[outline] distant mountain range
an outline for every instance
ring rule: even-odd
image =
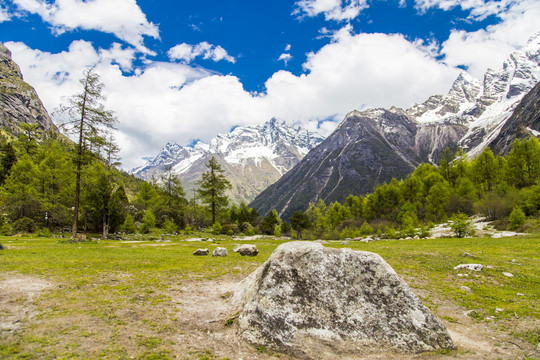
[[[238,127],[226,134],[221,134],[212,139],[209,144],[198,142],[193,147],[179,145],[174,142],[167,143],[157,156],[149,161],[143,166],[133,169],[129,172],[145,180],[158,179],[161,173],[168,167],[172,167],[173,172],[179,175],[187,192],[188,197],[192,197],[194,189],[203,172],[207,170],[205,165],[212,156],[216,157],[224,169],[227,177],[231,182],[233,186],[229,194],[233,201],[244,201],[248,204],[258,194],[281,177],[295,165],[315,146],[324,139],[319,135],[297,127],[291,126],[283,121],[273,119],[261,125]]]
[[[455,151],[460,146],[471,156],[479,154],[486,146],[504,143],[495,148],[501,151],[509,151],[509,143],[517,137],[538,136],[540,131],[538,117],[538,86],[534,88],[540,77],[540,33],[530,39],[526,47],[511,54],[500,69],[487,71],[482,82],[464,73],[456,79],[447,95],[434,95],[421,104],[417,104],[406,110],[394,108],[350,112],[332,134],[303,158],[301,162],[279,180],[257,196],[250,205],[263,215],[275,208],[286,219],[296,210],[306,210],[310,203],[322,199],[327,202],[342,201],[350,194],[360,195],[371,192],[375,185],[408,175],[422,162],[437,163],[441,152],[447,147]],[[521,115],[511,118],[517,107]],[[527,104],[518,107],[522,99],[527,99]],[[528,120],[523,123],[524,115]]]

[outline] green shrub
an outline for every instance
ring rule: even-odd
[[[526,216],[522,209],[518,206],[515,206],[509,216],[509,226],[511,230],[516,230],[524,225],[526,220]]]
[[[13,229],[11,225],[7,223],[4,223],[0,228],[0,235],[9,236],[13,234]]]
[[[13,222],[13,230],[16,232],[25,232],[32,233],[36,230],[36,226],[34,220],[31,220],[33,219],[27,217],[23,217]]]
[[[473,236],[476,231],[471,221],[467,215],[462,213],[457,213],[452,215],[450,227],[456,237],[461,238],[468,236]]]
[[[131,234],[135,233],[137,230],[136,225],[135,227],[134,221],[131,215],[128,214],[126,217],[122,226],[122,231],[126,233]]]
[[[174,234],[177,232],[178,228],[174,222],[169,219],[167,219],[163,222],[162,227],[162,229],[168,234]]]
[[[216,221],[212,226],[212,232],[216,235],[221,234],[223,228],[220,223]]]
[[[193,233],[194,232],[192,228],[188,225],[187,224],[184,230],[184,233],[185,235],[189,235]]]
[[[362,235],[370,235],[374,233],[374,229],[368,224],[370,223],[364,222],[360,228],[359,230]]]
[[[41,228],[43,229],[39,229],[36,235],[39,237],[49,238],[51,237],[51,233],[49,229],[47,228]]]
[[[274,230],[274,236],[277,237],[281,237],[281,226],[278,224],[276,224]]]
[[[149,233],[151,229],[155,227],[156,223],[156,219],[154,214],[150,210],[146,210],[143,216],[142,223],[140,227],[140,232],[144,234],[145,234]]]

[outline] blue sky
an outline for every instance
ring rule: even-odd
[[[190,1],[126,0],[0,0],[0,40],[10,48],[27,81],[35,87],[50,113],[60,104],[63,97],[77,91],[77,81],[85,67],[96,66],[106,87],[107,106],[117,113],[119,120],[117,136],[125,169],[140,165],[143,157],[155,154],[170,139],[186,146],[196,138],[205,141],[236,126],[260,123],[276,117],[328,135],[348,111],[370,107],[411,106],[433,94],[447,92],[459,72],[464,70],[479,79],[488,67],[498,68],[511,52],[525,45],[528,38],[540,29],[540,1],[536,0],[386,0],[299,0],[295,1],[211,0]]]

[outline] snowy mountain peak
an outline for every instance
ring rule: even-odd
[[[199,177],[205,169],[204,163],[212,156],[217,157],[232,178],[242,173],[242,179],[252,187],[249,191],[245,190],[246,185],[238,185],[244,189],[237,191],[246,193],[236,199],[248,201],[267,186],[289,170],[305,156],[309,150],[324,140],[319,134],[308,131],[297,126],[292,126],[284,121],[273,118],[262,125],[253,125],[233,128],[229,133],[216,135],[208,144],[199,141],[191,147],[182,146],[173,141],[168,142],[156,157],[147,162],[144,166],[130,171],[137,176],[148,179],[153,176],[159,179],[159,174],[169,166],[184,180],[188,182]]]

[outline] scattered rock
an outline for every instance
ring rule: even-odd
[[[343,245],[348,245],[351,243],[347,240],[345,240],[340,243]]]
[[[228,254],[227,249],[222,247],[216,247],[212,253],[212,256],[215,257],[226,257]]]
[[[477,315],[477,312],[474,310],[468,310],[464,312],[464,315],[468,317],[473,317]]]
[[[491,265],[487,265],[486,268],[487,269],[495,269],[495,267]]]
[[[500,313],[504,311],[504,309],[500,308],[496,308],[495,311],[496,313]]]
[[[503,275],[510,278],[514,277],[515,276],[511,273],[507,272],[502,272]]]
[[[289,242],[278,247],[266,262],[242,282],[234,294],[232,302],[241,312],[238,319],[238,328],[242,337],[258,346],[262,346],[297,357],[313,359],[344,357],[348,354],[361,354],[393,352],[416,353],[441,349],[455,349],[454,344],[442,322],[425,307],[409,287],[379,255],[367,252],[354,251],[347,248],[343,249],[327,248],[318,243],[306,242]]]
[[[315,243],[325,244],[329,244],[330,243],[324,240],[322,240],[318,239],[320,240],[315,240]]]
[[[515,295],[520,296],[524,296],[526,295],[522,293],[518,293]]]
[[[198,249],[194,251],[193,255],[198,256],[204,256],[209,255],[209,249]]]
[[[463,257],[476,258],[476,256],[471,254],[467,252],[464,252],[461,256]]]
[[[251,244],[245,244],[237,246],[232,250],[236,253],[238,253],[243,256],[256,256],[259,252],[256,246]]]
[[[0,250],[4,250],[4,248],[2,244],[0,244]]]
[[[468,277],[469,275],[470,274],[464,273],[465,274],[461,273],[458,273],[457,276],[460,277]]]
[[[483,269],[483,265],[479,264],[461,264],[454,267],[454,270],[465,269],[473,271],[480,271]]]
[[[472,292],[471,288],[470,288],[466,286],[461,286],[460,288],[462,291],[469,292],[469,293]]]

